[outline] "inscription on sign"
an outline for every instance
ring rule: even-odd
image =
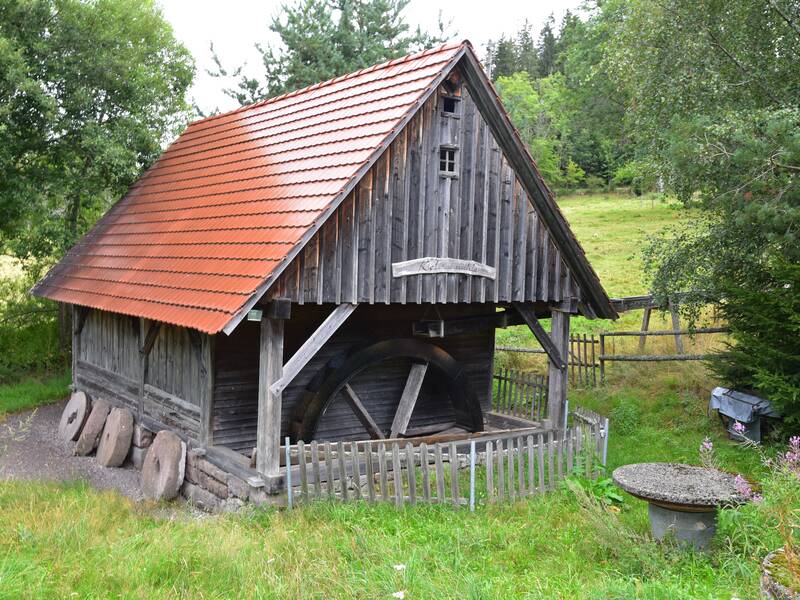
[[[392,264],[392,274],[394,278],[414,275],[429,274],[462,274],[482,277],[494,280],[496,276],[496,268],[475,261],[451,258],[426,257]]]

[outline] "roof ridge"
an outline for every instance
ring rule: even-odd
[[[402,56],[380,63],[321,82],[314,83],[299,89],[261,100],[257,102],[241,106],[232,110],[202,118],[188,123],[192,125],[207,122],[226,116],[265,106],[274,102],[302,94],[368,73],[391,67],[399,64],[467,45],[472,49],[472,44],[467,40],[460,42],[446,42],[436,47],[419,52]]]

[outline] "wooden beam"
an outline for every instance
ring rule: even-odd
[[[343,390],[344,395],[346,400],[356,416],[371,436],[376,439],[386,439],[382,431],[365,408],[359,397],[350,385],[346,383]]]
[[[390,438],[396,438],[401,435],[405,434],[421,388],[428,367],[428,363],[413,363],[392,424]]]
[[[523,320],[516,311],[505,310],[487,315],[481,315],[456,319],[440,320],[422,320],[412,323],[412,334],[419,337],[445,337],[494,329],[523,324]]]
[[[436,274],[460,274],[483,277],[493,280],[497,277],[495,267],[471,260],[453,258],[425,257],[392,263],[392,277],[396,278],[406,276]]]
[[[151,321],[147,319],[140,319],[139,336],[141,343],[139,350],[140,361],[139,376],[139,390],[137,410],[138,421],[141,421],[144,411],[144,405],[145,385],[147,380],[149,359],[149,355],[156,340],[160,327],[160,323]]]
[[[286,320],[291,317],[291,300],[287,298],[276,298],[269,302],[266,307],[265,313],[268,318]]]
[[[199,434],[201,444],[205,447],[212,445],[213,441],[214,362],[215,342],[215,337],[207,334],[200,334],[200,346],[197,351],[200,375],[200,379],[198,383],[200,416],[200,427]]]
[[[283,373],[281,377],[270,385],[270,391],[275,394],[279,394],[290,384],[303,368],[317,353],[321,348],[357,308],[358,304],[340,304],[334,310],[288,361],[283,366]]]
[[[71,362],[72,380],[72,384],[73,392],[77,387],[77,373],[79,357],[81,352],[81,347],[82,331],[85,325],[90,310],[86,307],[76,305],[72,305],[72,319],[73,323],[72,340],[72,358]]]
[[[651,307],[645,307],[643,313],[641,331],[646,332],[649,330],[649,326],[651,314]],[[647,336],[643,335],[639,335],[639,351],[643,352],[645,347]]]
[[[91,309],[88,307],[73,305],[73,309],[74,313],[73,320],[74,333],[80,336],[84,327],[89,313]]]
[[[566,407],[567,397],[568,372],[566,368],[559,368],[550,360],[548,375],[548,400],[547,409],[550,426],[560,431],[564,425],[564,412]],[[553,309],[551,320],[551,338],[560,356],[566,356],[569,345],[570,314]]]
[[[676,304],[670,299],[668,304],[671,315],[672,326],[675,332],[675,344],[678,355],[684,354],[684,348],[682,338],[680,332],[680,318]]]
[[[279,476],[280,466],[281,405],[281,393],[272,391],[270,386],[281,378],[283,363],[284,320],[264,318],[261,322],[260,340],[257,432],[256,455],[256,470],[266,478],[275,478]]]
[[[160,329],[160,322],[151,322],[149,326],[140,350],[140,354],[145,357],[149,355],[156,340]]]
[[[551,365],[555,365],[558,369],[566,371],[567,364],[565,358],[565,353],[554,341],[543,328],[537,318],[532,308],[521,303],[515,302],[513,306],[523,319],[549,357]],[[566,314],[557,310],[553,310],[552,314]]]

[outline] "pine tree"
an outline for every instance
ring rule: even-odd
[[[233,88],[226,89],[225,93],[239,102],[245,104],[332,78],[441,43],[448,38],[447,27],[440,19],[438,32],[431,34],[418,29],[411,31],[402,14],[410,0],[297,0],[292,4],[283,4],[279,13],[271,22],[269,29],[280,37],[280,45],[257,45],[265,70],[263,79],[249,79],[243,76],[241,67],[229,73],[222,66],[216,54],[217,72],[209,72],[212,76],[238,78]]]
[[[496,43],[491,70],[492,76],[495,81],[500,77],[510,76],[517,71],[515,46],[513,40],[502,37]]]
[[[555,22],[552,13],[546,21],[544,26],[541,31],[538,43],[539,67],[538,73],[539,77],[546,77],[552,74],[556,71],[556,60],[558,51],[557,44],[557,40],[554,31]]]
[[[526,20],[518,32],[516,40],[516,70],[526,72],[531,76],[536,76],[539,69],[539,60],[538,51],[532,33],[532,25]]]

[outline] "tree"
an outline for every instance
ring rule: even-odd
[[[489,58],[489,71],[492,77],[495,81],[500,77],[505,77],[517,72],[517,61],[516,51],[513,40],[502,37],[495,43],[491,43],[492,52]]]
[[[438,33],[425,33],[419,28],[412,32],[402,14],[410,0],[298,0],[293,4],[283,4],[278,16],[272,19],[268,29],[279,35],[281,42],[277,46],[256,44],[264,67],[263,79],[249,78],[242,75],[243,66],[230,72],[222,66],[222,62],[211,47],[217,70],[208,72],[211,76],[236,79],[234,86],[224,89],[225,93],[243,105],[329,79],[439,44],[447,39],[446,26],[440,19]]]
[[[539,66],[538,77],[546,77],[552,74],[556,71],[557,63],[558,45],[554,30],[555,22],[552,13],[546,21],[540,33],[538,44]]]
[[[661,175],[685,204],[699,207],[701,216],[684,228],[652,241],[645,256],[655,293],[662,298],[679,291],[686,292],[683,309],[694,322],[707,301],[716,304],[732,328],[733,347],[714,361],[715,367],[730,383],[765,393],[784,409],[794,430],[800,426],[800,384],[795,376],[800,354],[797,343],[782,343],[785,338],[797,339],[797,322],[774,302],[789,293],[797,296],[797,268],[800,263],[800,141],[800,112],[797,103],[800,86],[800,28],[787,2],[754,3],[744,0],[693,3],[683,0],[612,0],[601,5],[612,30],[604,49],[605,62],[616,81],[630,93],[627,117],[640,157]],[[762,333],[754,332],[753,324],[761,324]]]
[[[35,267],[61,256],[160,153],[163,143],[186,121],[188,107],[184,98],[194,74],[191,55],[176,39],[153,0],[129,0],[7,0],[0,5],[0,230],[2,251],[11,251]]]
[[[532,35],[532,25],[526,20],[517,34],[515,46],[515,71],[523,71],[529,74],[536,74],[539,70],[539,56],[537,47]]]
[[[511,76],[499,78],[496,83],[501,99],[523,140],[527,145],[544,179],[549,185],[563,187],[575,185],[583,179],[584,173],[566,154],[564,140],[568,137],[571,115],[563,109],[564,80],[559,73],[532,83],[526,72],[519,72]]]
[[[563,96],[566,110],[572,115],[569,138],[567,142],[569,155],[583,170],[610,183],[618,169],[633,158],[633,148],[627,127],[626,116],[629,106],[629,98],[626,88],[610,77],[604,49],[613,43],[612,34],[613,23],[609,23],[609,15],[599,10],[593,10],[584,22],[568,12],[565,16],[559,32],[557,62],[559,70],[564,73],[566,90]]]

